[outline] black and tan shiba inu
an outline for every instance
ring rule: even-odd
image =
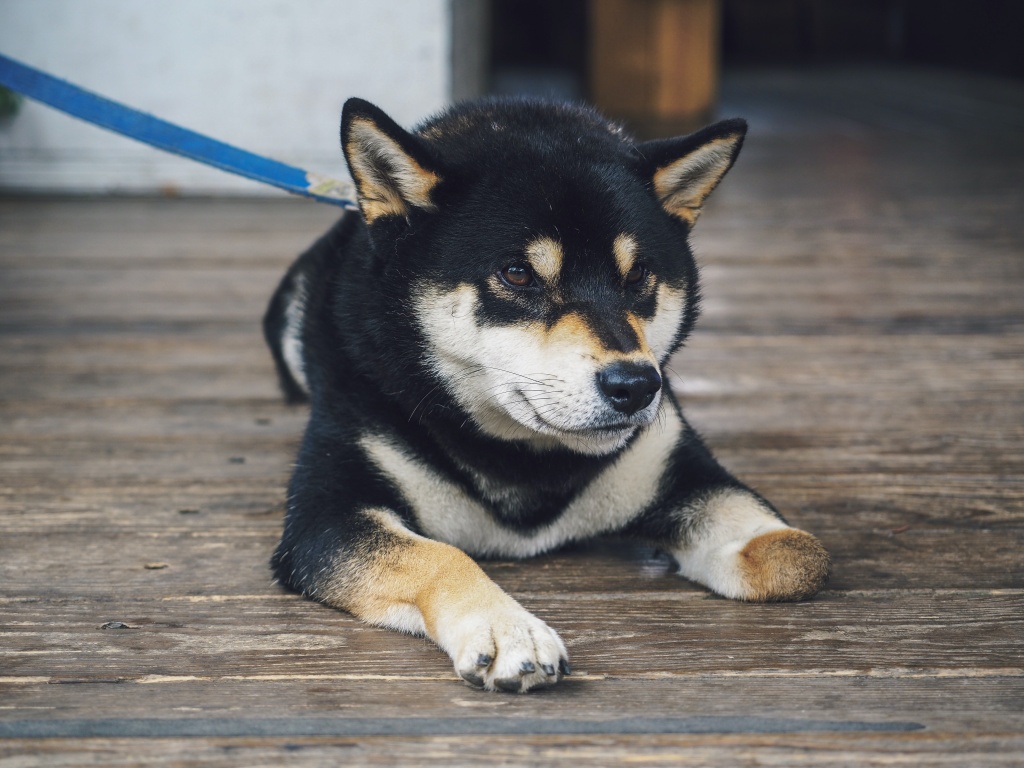
[[[374,624],[429,637],[451,657],[461,678],[483,688],[522,691],[556,682],[569,671],[567,651],[556,633],[493,583],[469,556],[527,557],[599,534],[617,534],[649,541],[678,559],[681,574],[731,598],[754,601],[797,600],[816,594],[828,574],[828,555],[813,536],[789,526],[769,503],[722,469],[686,421],[664,381],[663,367],[688,334],[698,313],[698,275],[687,239],[706,199],[737,157],[747,127],[741,119],[724,121],[684,138],[637,143],[590,109],[528,101],[491,101],[457,107],[408,132],[366,101],[351,99],[342,112],[342,146],[357,188],[360,212],[347,214],[291,267],[271,301],[264,326],[287,397],[311,402],[311,415],[289,488],[285,529],[272,564],[281,583]]]

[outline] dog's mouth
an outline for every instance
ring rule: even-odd
[[[569,434],[582,435],[613,435],[634,430],[642,425],[628,422],[623,422],[619,423],[609,424],[583,428],[567,429],[561,428],[559,431]],[[559,429],[552,425],[548,425],[555,429]]]
[[[592,455],[605,455],[613,452],[625,445],[642,425],[628,422],[618,422],[582,427],[569,427],[554,425],[537,415],[539,431],[547,434],[563,446],[575,451]]]
[[[587,431],[600,432],[606,432],[611,433],[634,429],[641,425],[629,422],[618,423],[596,426]]]
[[[559,446],[588,455],[605,455],[622,448],[640,430],[649,426],[656,420],[660,398],[642,410],[631,414],[616,413],[596,402],[581,397],[574,406],[552,407],[549,399],[537,398],[535,392],[524,392],[516,388],[508,391],[505,401],[492,403],[495,407],[476,419],[486,433],[505,439],[524,440],[540,448],[549,448]]]
[[[519,393],[523,403],[527,405],[535,428],[542,432],[569,437],[575,439],[596,438],[603,441],[612,438],[627,436],[640,428],[648,426],[655,420],[661,398],[657,398],[648,407],[628,415],[611,412],[611,409],[598,409],[596,413],[591,412],[590,418],[572,419],[567,423],[561,419],[552,419],[543,406],[538,408],[524,393]]]
[[[534,413],[535,418],[544,431],[577,439],[596,438],[603,440],[627,437],[637,429],[647,425],[649,420],[623,420],[612,422],[570,427],[552,423],[539,414]]]

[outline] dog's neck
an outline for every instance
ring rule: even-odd
[[[477,430],[439,420],[423,424],[425,431],[441,456],[448,472],[479,500],[492,510],[496,517],[528,528],[541,526],[555,518],[578,493],[603,469],[613,462],[622,449],[603,456],[583,455],[561,447],[540,450],[527,442],[497,440]]]

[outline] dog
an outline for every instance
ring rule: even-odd
[[[639,143],[589,107],[527,100],[492,100],[456,106],[409,132],[368,101],[352,98],[342,108],[342,148],[357,190],[358,212],[348,212],[289,268],[266,310],[264,329],[287,400],[310,402],[310,416],[290,483],[283,535],[271,563],[280,584],[376,625],[428,637],[449,655],[459,676],[475,688],[517,692],[553,685],[571,672],[567,649],[557,634],[491,581],[471,557],[528,557],[595,536],[613,534],[648,542],[677,558],[680,574],[730,598],[747,601],[799,601],[818,593],[829,573],[829,555],[814,536],[790,526],[772,505],[721,467],[686,420],[665,381],[665,364],[690,333],[698,313],[699,281],[688,238],[706,199],[734,163],[747,131],[743,119],[724,120],[688,136]]]

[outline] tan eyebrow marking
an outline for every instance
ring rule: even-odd
[[[561,271],[563,262],[564,254],[561,244],[549,237],[543,236],[532,241],[527,245],[525,250],[529,264],[537,275],[547,282],[551,283],[556,282]]]
[[[624,279],[634,265],[638,246],[635,238],[631,235],[623,233],[617,236],[613,243],[613,251],[620,274]]]

